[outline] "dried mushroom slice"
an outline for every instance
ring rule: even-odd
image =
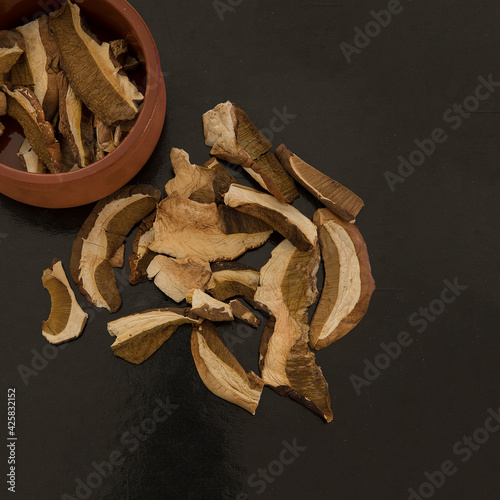
[[[133,253],[129,257],[130,272],[129,279],[129,284],[134,285],[148,280],[147,271],[148,266],[157,254],[149,250],[149,246],[154,239],[154,231],[153,224],[156,217],[156,210],[143,220],[137,230],[133,243],[132,249]]]
[[[81,334],[87,321],[88,316],[80,307],[70,286],[62,265],[61,261],[55,258],[50,267],[44,271],[42,278],[43,285],[50,293],[52,305],[50,315],[48,320],[43,322],[42,329],[43,336],[52,344],[58,344],[78,338]]]
[[[115,253],[109,260],[109,261],[113,268],[123,268],[124,264],[125,250],[125,244],[122,244]]]
[[[51,173],[59,173],[67,170],[62,161],[62,155],[59,142],[55,138],[54,131],[51,124],[45,120],[45,116],[43,110],[34,93],[29,89],[25,87],[15,87],[11,90],[4,84],[2,88],[7,95],[7,114],[20,123],[26,136],[34,151]]]
[[[101,120],[94,116],[94,126],[96,138],[96,160],[100,160],[106,156],[106,154],[110,153],[116,149],[114,138],[115,132],[113,127],[105,123]]]
[[[17,62],[25,50],[25,43],[23,37],[15,31],[0,31],[0,86],[3,82],[4,76],[11,71],[12,68]]]
[[[132,129],[135,124],[136,120],[130,120],[132,121],[123,122],[117,125],[114,134],[114,142],[115,148],[119,146],[124,139],[128,136]]]
[[[314,222],[318,225],[320,244],[325,270],[325,280],[321,297],[310,325],[309,340],[310,346],[315,349],[321,349],[341,338],[354,328],[361,320],[367,311],[372,293],[375,289],[375,283],[372,276],[367,247],[359,231],[354,224],[348,223],[338,217],[327,209],[320,209],[315,213]]]
[[[5,116],[7,113],[7,97],[4,92],[0,91],[0,116]]]
[[[216,204],[203,204],[182,197],[175,192],[159,204],[154,225],[155,238],[149,247],[151,251],[166,254],[178,258],[183,258],[192,255],[208,262],[220,260],[233,260],[248,250],[262,246],[269,238],[271,230],[251,234],[243,233],[227,234],[224,226],[221,222],[218,209]]]
[[[302,404],[320,416],[328,422],[332,420],[332,415],[328,385],[322,374],[321,370],[315,363],[315,355],[308,348],[308,337],[307,310],[317,297],[316,276],[320,261],[319,248],[309,252],[300,252],[289,241],[285,240],[275,248],[269,261],[261,270],[261,283],[255,295],[255,301],[268,312],[272,317],[265,330],[260,351],[260,364],[262,380],[281,395],[288,396]]]
[[[154,210],[161,196],[160,191],[148,185],[137,186],[127,186],[97,203],[92,212],[83,225],[73,245],[71,264],[71,275],[80,290],[91,303],[98,307],[106,308],[111,312],[115,312],[121,307],[121,297],[116,282],[111,261],[134,225]]]
[[[153,279],[156,286],[164,293],[175,301],[179,302],[185,299],[189,291],[196,288],[205,288],[211,277],[210,265],[206,262],[196,257],[189,256],[185,259],[175,259],[167,257],[163,255],[157,255],[151,262],[147,269],[148,278]]]
[[[200,326],[194,326],[191,338],[191,350],[197,370],[206,387],[214,394],[223,399],[239,406],[254,414],[259,403],[264,383],[256,374],[251,371],[246,372],[224,344],[221,339],[214,325],[210,322],[205,320]]]
[[[254,313],[240,302],[239,300],[235,299],[229,302],[229,304],[234,317],[240,319],[256,329],[261,323],[260,319],[256,317]]]
[[[273,196],[258,191],[238,184],[233,184],[225,195],[224,200],[227,205],[248,214],[261,219],[278,232],[293,243],[299,250],[308,251],[315,247],[317,243],[317,231],[315,225],[306,217],[291,205],[278,202]]]
[[[165,308],[161,309],[155,309],[124,317],[107,324],[109,334],[115,336],[116,340],[111,347],[115,355],[129,362],[137,365],[145,361],[151,356],[167,341],[180,325],[187,324],[197,325],[201,321],[189,316],[189,309]]]
[[[192,304],[191,312],[200,317],[214,322],[229,321],[233,321],[234,319],[233,313],[230,305],[220,301],[210,296],[200,289],[194,289],[189,292],[187,296],[187,301]]]
[[[34,151],[29,142],[28,139],[25,139],[22,144],[17,155],[25,171],[33,173],[45,173],[46,171],[45,166]]]
[[[54,35],[60,50],[61,66],[65,72],[76,94],[97,117],[109,125],[115,125],[122,121],[134,120],[139,111],[138,102],[142,101],[144,97],[126,75],[117,70],[110,55],[110,47],[108,43],[100,44],[83,29],[80,14],[80,8],[68,0],[57,12],[50,15],[49,26]]]
[[[2,136],[5,130],[5,126],[1,123],[0,124],[0,136]]]
[[[232,297],[241,296],[249,303],[253,305],[254,296],[260,281],[260,272],[246,265],[236,262],[217,262],[211,265],[212,273],[212,277],[207,287],[208,292],[220,301],[224,301]]]
[[[118,63],[122,66],[125,64],[127,58],[128,52],[128,43],[123,39],[120,39],[109,42],[111,53]]]
[[[265,183],[263,187],[276,197],[281,203],[290,203],[300,196],[293,179],[284,169],[275,155],[271,153],[267,153],[256,160],[254,165],[252,165],[252,169],[264,179]],[[266,175],[270,178],[271,182],[267,181]]]
[[[303,186],[328,208],[336,214],[349,222],[353,222],[360,211],[364,204],[363,200],[347,188],[316,169],[302,160],[297,156],[287,149],[285,145],[281,145],[276,152],[278,158],[283,166],[293,178]]]

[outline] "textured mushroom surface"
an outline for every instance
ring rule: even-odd
[[[155,309],[124,317],[108,323],[107,327],[110,335],[115,336],[116,340],[111,347],[115,355],[133,364],[140,364],[151,356],[170,338],[180,325],[187,324],[199,324],[200,320],[189,316],[189,309],[165,308],[161,309]]]
[[[133,240],[132,253],[129,257],[130,272],[129,279],[129,283],[134,285],[148,280],[147,271],[148,266],[157,254],[149,250],[149,246],[154,239],[154,231],[153,224],[156,217],[156,210],[143,220],[140,225]]]
[[[256,317],[254,313],[243,304],[237,299],[233,299],[235,300],[230,301],[229,305],[231,309],[233,316],[245,322],[256,329],[261,323],[260,319]]]
[[[332,415],[328,385],[315,361],[315,355],[308,348],[308,337],[307,310],[317,297],[316,276],[320,261],[319,248],[309,252],[300,252],[289,241],[285,240],[275,248],[269,261],[261,270],[261,281],[254,300],[271,315],[263,335],[260,351],[260,366],[262,379],[280,394],[292,398],[319,415],[328,422],[332,420]]]
[[[341,338],[354,328],[361,320],[367,311],[371,296],[375,288],[375,283],[372,276],[366,244],[356,226],[341,219],[327,209],[320,209],[315,213],[314,222],[318,225],[321,250],[325,269],[325,280],[320,300],[310,325],[309,342],[312,348],[321,349]]]
[[[23,37],[15,31],[0,31],[0,84],[4,83],[3,82],[4,75],[10,72],[12,68],[17,62],[25,50],[25,43]]]
[[[241,407],[254,414],[259,403],[264,383],[253,371],[246,372],[222,341],[213,323],[205,320],[200,326],[194,326],[191,338],[191,350],[197,370],[206,387],[217,396]]]
[[[0,116],[3,116],[7,114],[7,97],[4,92],[0,91]]]
[[[94,116],[94,125],[96,136],[96,160],[99,160],[105,157],[107,153],[110,153],[116,149],[115,142],[114,133],[114,129],[112,126],[108,125],[98,118]]]
[[[43,286],[49,291],[51,298],[51,312],[48,320],[43,322],[42,329],[43,336],[52,344],[59,344],[76,338],[80,336],[85,326],[88,316],[80,307],[70,286],[61,262],[55,258],[50,267],[44,271],[42,278]]]
[[[0,124],[0,136],[4,133],[5,129],[5,127],[1,122]]]
[[[122,245],[133,226],[154,210],[161,196],[160,191],[148,185],[127,186],[97,203],[92,212],[83,225],[73,245],[71,264],[71,276],[81,291],[91,303],[98,307],[106,308],[111,312],[115,312],[121,307],[121,297],[117,287],[112,265],[110,261]]]
[[[200,317],[214,322],[225,321],[233,321],[234,319],[233,313],[230,305],[216,299],[207,294],[202,289],[195,289],[190,291],[187,298],[192,307],[191,312]]]
[[[24,170],[28,172],[37,173],[45,173],[46,171],[45,165],[43,163],[39,158],[29,143],[28,139],[25,139],[22,144],[17,155],[22,165]]]

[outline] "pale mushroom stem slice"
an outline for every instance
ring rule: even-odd
[[[308,251],[314,248],[317,243],[317,231],[315,225],[305,216],[291,205],[278,202],[273,196],[258,191],[248,187],[237,184],[233,184],[225,195],[224,200],[226,205],[253,216],[261,219],[278,232],[293,243],[299,250]]]
[[[17,155],[25,171],[33,173],[45,173],[46,171],[45,165],[43,163],[36,154],[33,149],[29,143],[28,139],[25,139],[22,144]]]
[[[69,1],[56,12],[50,15],[49,26],[56,39],[61,54],[61,65],[77,95],[95,115],[109,125],[115,125],[123,121],[133,120],[139,112],[138,102],[142,101],[144,97],[126,75],[118,71],[110,55],[110,47],[108,43],[100,44],[83,29],[80,8],[75,4]]]
[[[133,240],[132,253],[129,257],[130,272],[129,279],[129,283],[132,285],[147,281],[148,277],[147,269],[149,265],[155,257],[158,254],[149,250],[149,245],[154,239],[154,231],[153,224],[156,217],[156,210],[143,220],[140,225]]]
[[[49,291],[51,298],[51,312],[48,320],[43,322],[42,327],[42,334],[51,344],[58,344],[78,338],[81,334],[87,321],[88,316],[80,307],[70,286],[62,265],[61,261],[55,258],[50,267],[44,271],[42,278],[43,286]]]
[[[121,307],[121,297],[116,282],[111,261],[129,233],[135,225],[155,209],[161,196],[160,191],[148,185],[127,186],[97,203],[92,212],[83,225],[73,245],[71,264],[71,275],[80,290],[91,303],[98,307],[106,308],[111,312],[115,312]]]
[[[115,355],[129,362],[137,365],[143,362],[153,355],[172,335],[180,325],[187,324],[198,325],[201,320],[190,316],[189,309],[165,308],[161,309],[155,309],[124,317],[107,324],[109,334],[115,336],[116,340],[111,347]]]
[[[324,263],[325,273],[325,280],[321,297],[311,322],[309,343],[311,347],[318,350],[328,346],[348,333],[358,324],[367,312],[371,296],[376,287],[372,276],[367,247],[359,231],[356,226],[341,219],[327,209],[320,209],[315,213],[314,220],[318,227],[321,250]]]
[[[200,289],[192,289],[187,295],[186,299],[191,305],[191,312],[196,315],[207,320],[215,322],[233,321],[234,318],[231,306],[210,296]]]
[[[336,214],[349,222],[354,222],[356,217],[364,205],[363,200],[350,190],[305,162],[297,156],[287,149],[285,145],[282,145],[277,148],[276,154],[281,163],[288,173],[328,208]]]
[[[322,374],[321,370],[315,363],[315,356],[309,349],[307,343],[308,339],[307,310],[317,297],[316,276],[320,259],[319,248],[309,252],[300,252],[289,241],[285,240],[275,248],[269,261],[261,270],[261,281],[254,300],[272,316],[265,329],[261,345],[259,362],[262,380],[282,396],[288,396],[302,404],[329,422],[333,417],[330,404],[328,385]]]
[[[259,403],[264,383],[256,374],[251,371],[246,372],[222,341],[213,323],[206,320],[200,325],[194,326],[191,338],[191,348],[194,361],[199,374],[206,387],[214,394],[223,399],[239,406],[254,414]]]

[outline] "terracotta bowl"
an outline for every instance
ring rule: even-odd
[[[63,208],[79,206],[96,201],[112,193],[127,183],[138,173],[148,160],[155,148],[162,132],[166,111],[166,90],[157,50],[154,40],[144,21],[129,3],[124,0],[76,0],[89,24],[96,23],[119,37],[125,38],[145,68],[145,99],[136,123],[131,131],[120,145],[103,159],[78,171],[59,174],[37,174],[25,172],[2,163],[2,152],[0,152],[0,193],[19,201],[35,206],[49,208]],[[10,29],[56,9],[58,4],[62,4],[64,0],[0,0],[0,29]]]

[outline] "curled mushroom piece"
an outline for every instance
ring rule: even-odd
[[[310,325],[309,340],[310,347],[320,350],[341,338],[354,328],[361,320],[367,311],[371,296],[375,288],[375,283],[372,277],[367,247],[358,229],[353,224],[345,222],[327,209],[320,209],[315,213],[314,220],[318,227],[321,249],[325,270],[325,280],[321,297]]]
[[[227,321],[233,321],[234,319],[231,306],[212,297],[207,294],[200,289],[194,289],[189,292],[187,296],[187,300],[192,306],[191,312],[200,317],[214,322]]]
[[[71,264],[71,276],[81,291],[91,303],[98,307],[106,308],[111,312],[115,312],[121,307],[121,297],[118,289],[113,271],[113,266],[110,261],[115,255],[134,225],[154,210],[161,196],[160,191],[148,185],[127,186],[97,203],[92,212],[83,225],[73,245]]]
[[[133,242],[132,253],[129,257],[130,272],[129,283],[134,285],[148,280],[147,270],[148,266],[157,254],[148,249],[154,238],[154,231],[153,224],[156,217],[156,210],[143,220],[138,228]]]
[[[80,307],[70,286],[62,265],[61,261],[55,258],[50,267],[44,271],[42,278],[43,285],[50,293],[52,305],[50,315],[48,320],[43,322],[42,329],[43,336],[52,344],[58,344],[78,338],[81,334],[87,321],[88,316]]]
[[[322,374],[321,370],[315,363],[315,355],[308,349],[308,338],[307,309],[314,301],[317,295],[316,278],[320,257],[318,247],[309,252],[300,252],[289,241],[285,240],[275,248],[269,261],[261,270],[261,281],[254,300],[272,316],[265,329],[260,348],[260,362],[261,376],[265,383],[281,395],[288,396],[307,407],[328,422],[332,420],[332,415],[328,385]]]
[[[214,325],[206,319],[200,326],[194,326],[191,338],[191,350],[197,370],[206,387],[217,396],[241,407],[254,414],[259,403],[264,383],[253,371],[246,372],[224,344],[221,339]]]
[[[288,173],[328,208],[336,214],[349,222],[353,222],[364,205],[364,201],[347,188],[311,166],[287,149],[285,145],[281,145],[277,150],[276,153],[281,163]]]
[[[227,205],[248,214],[261,219],[278,232],[293,243],[299,250],[308,251],[315,247],[317,243],[317,231],[315,225],[306,217],[291,205],[278,202],[273,196],[258,191],[248,187],[233,183],[223,199]]]
[[[98,118],[110,125],[115,125],[123,121],[133,120],[139,112],[138,102],[142,101],[144,97],[124,73],[118,71],[110,55],[110,47],[108,43],[99,44],[94,37],[90,36],[83,27],[79,6],[68,0],[61,9],[50,15],[49,26],[54,35],[60,50],[61,64],[75,93]]]
[[[165,308],[161,309],[155,309],[124,317],[107,324],[109,334],[115,336],[116,340],[111,347],[115,355],[129,362],[137,365],[143,362],[153,355],[172,335],[180,325],[187,324],[195,325],[200,323],[200,320],[189,316],[189,309]]]

